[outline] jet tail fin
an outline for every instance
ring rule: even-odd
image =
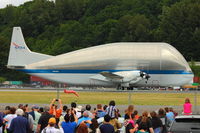
[[[31,64],[39,61],[47,59],[53,57],[53,56],[42,54],[30,51],[25,42],[24,39],[22,32],[20,27],[14,27],[13,30],[11,42],[10,47],[8,62],[7,67],[10,68],[21,68],[25,67],[25,65]]]

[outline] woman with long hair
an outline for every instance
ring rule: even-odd
[[[124,120],[125,118],[124,124],[126,132],[127,133],[134,133],[136,129],[135,128],[134,129],[135,125],[134,119],[135,121],[134,114],[134,106],[133,105],[129,105],[128,108],[128,110],[127,108],[125,113]]]
[[[153,127],[154,133],[161,133],[162,131],[162,123],[161,119],[160,119],[155,111],[153,111],[150,113],[151,117],[152,127]]]
[[[158,112],[158,116],[162,122],[162,133],[167,133],[168,132],[167,128],[168,129],[170,121],[167,119],[165,110],[162,108],[160,108]]]
[[[192,113],[192,103],[191,105],[190,100],[191,99],[187,98],[186,97],[185,102],[183,106],[183,110],[184,108],[183,113],[185,115],[191,115]]]
[[[142,115],[138,120],[136,123],[136,126],[138,129],[137,133],[154,133],[154,130],[153,130],[151,121],[149,117],[148,116],[148,112],[146,111],[145,110],[142,114]]]

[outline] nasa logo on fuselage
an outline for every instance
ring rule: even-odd
[[[13,42],[12,44],[14,45],[15,49],[25,49],[25,46],[21,46]]]

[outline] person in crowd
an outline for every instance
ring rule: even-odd
[[[176,112],[172,107],[171,109],[174,115],[174,119],[177,115],[178,117],[178,112]]]
[[[61,125],[64,131],[64,133],[74,133],[77,126],[78,119],[75,114],[75,112],[73,109],[69,115],[69,113],[64,116],[64,119],[65,121],[61,123]],[[71,118],[72,116],[75,121],[71,122]]]
[[[187,98],[186,97],[185,102],[183,106],[183,114],[186,115],[191,115],[192,113],[192,103],[191,105],[190,100],[191,99]]]
[[[134,123],[135,118],[134,113],[134,106],[133,105],[129,105],[128,108],[127,110],[126,108],[126,112],[124,117],[125,121],[124,119],[124,124],[126,132],[127,133],[133,133],[137,130],[133,127],[135,127],[135,121]]]
[[[142,115],[138,120],[136,123],[136,125],[135,125],[138,130],[137,133],[154,133],[154,132],[150,118],[148,116],[148,112],[146,111],[145,110],[142,114]]]
[[[24,112],[29,112],[29,109],[28,104],[25,104],[22,108],[22,110],[26,111]]]
[[[134,115],[136,122],[138,120],[140,116],[138,115],[138,111],[136,110],[134,110]]]
[[[11,107],[10,106],[6,106],[4,111],[3,112],[3,117],[4,119],[4,117],[10,113],[10,109]],[[3,118],[3,120],[2,131],[2,133],[4,133],[4,132],[6,128],[6,122],[4,120]]]
[[[49,107],[47,106],[45,107],[44,108],[44,112],[39,119],[37,129],[37,133],[41,133],[41,132],[48,124],[49,119],[54,116],[50,114],[49,111]]]
[[[85,110],[86,109],[82,109],[84,108],[80,105],[78,105],[76,109],[76,115],[78,119],[82,116],[82,114]],[[83,110],[84,110],[84,111],[83,112]]]
[[[116,133],[120,127],[121,129],[121,124],[119,123],[117,119],[118,117],[117,110],[115,106],[115,100],[114,102],[113,100],[109,102],[109,105],[106,109],[106,114],[108,114],[111,118],[110,122],[112,126],[113,124],[115,131]]]
[[[166,114],[164,109],[160,108],[158,112],[158,116],[162,122],[162,133],[167,133],[168,132],[167,128],[168,129],[170,121],[167,119]]]
[[[134,117],[132,119],[132,115],[134,115],[134,106],[133,105],[129,105],[128,108],[127,110],[126,108],[125,114],[124,118],[125,116],[125,120],[131,118],[133,121]]]
[[[154,133],[162,133],[162,122],[159,117],[158,117],[156,112],[154,111],[153,110],[150,114],[151,116],[152,128],[153,126]]]
[[[65,121],[64,118],[65,115],[69,113],[68,108],[65,104],[63,107],[63,109],[62,114],[59,119],[59,125],[61,125],[61,123]]]
[[[61,99],[56,99],[54,98],[51,103],[50,106],[50,111],[49,112],[50,114],[55,116],[56,120],[56,125],[58,126],[60,116],[62,115],[62,108],[63,108],[62,104]],[[60,104],[58,105],[55,104],[56,101]]]
[[[104,121],[102,125],[101,124],[99,128],[101,133],[115,133],[115,131],[113,125],[110,124],[111,117],[109,116],[111,115],[106,114],[104,117]]]
[[[0,133],[2,133],[3,121],[3,114],[4,113],[0,112]]]
[[[79,125],[79,124],[83,122],[86,123],[87,127],[89,128],[89,127],[92,122],[91,123],[91,118],[89,116],[88,111],[84,111],[83,113],[83,117],[79,119],[77,124]]]
[[[35,133],[37,130],[37,126],[39,119],[41,115],[38,111],[39,111],[39,107],[37,105],[33,105],[32,108],[32,112],[29,112],[30,115],[32,115],[34,122],[33,123],[33,127],[32,131]]]
[[[90,118],[94,118],[94,117],[91,111],[91,107],[88,103],[85,108],[86,108],[86,112],[87,110]]]
[[[77,104],[74,102],[72,102],[71,105],[71,109],[75,110],[75,113],[78,119],[82,116],[81,112],[82,106],[79,106],[79,108],[77,108]]]
[[[23,110],[19,108],[19,109],[16,110],[16,115],[18,116],[14,118],[11,122],[9,129],[10,132],[15,133],[28,133],[30,128],[28,122],[28,120],[24,117],[23,116],[24,112]]]
[[[101,117],[103,117],[107,114],[106,113],[103,109],[101,104],[97,104],[96,117],[97,119]]]
[[[65,104],[63,107],[62,115],[63,117],[67,114],[67,110],[68,108]]]
[[[109,102],[109,105],[106,109],[106,114],[107,114],[112,118],[118,118],[117,113],[116,115],[117,110],[115,106],[115,100],[114,102],[113,100]]]
[[[27,107],[29,106],[25,105],[26,106],[22,107],[22,109],[24,112],[23,117],[25,117],[28,121],[29,126],[29,130],[28,133],[31,133],[33,129],[33,125],[34,121],[32,115],[31,115],[27,112],[25,111],[28,111]]]
[[[43,133],[64,133],[63,129],[61,128],[55,128],[56,126],[56,119],[53,117],[49,119],[48,122],[48,126],[43,129],[42,132]]]
[[[120,117],[121,117],[121,116],[120,112],[118,108],[116,108],[116,114],[117,118]]]
[[[20,109],[22,109],[24,107],[23,104],[19,104],[18,107]]]
[[[77,133],[88,133],[89,132],[88,127],[84,121],[82,122],[81,122],[77,129]]]
[[[15,107],[11,107],[9,113],[10,114],[8,114],[4,117],[4,121],[6,124],[5,128],[6,128],[7,133],[10,133],[9,129],[10,127],[10,125],[13,119],[17,117],[16,113],[15,115],[16,108]]]
[[[105,113],[108,106],[106,105],[105,106],[104,104],[103,109]]]
[[[174,113],[173,112],[173,108],[171,107],[169,108],[167,107],[165,108],[166,112],[166,116],[170,123],[169,125],[173,124],[172,123],[175,119]]]
[[[38,111],[41,115],[44,111],[44,108],[42,107],[40,107]]]
[[[90,133],[94,133],[98,132],[98,125],[99,127],[98,122],[96,118],[94,118],[90,121],[93,123],[90,124],[89,131]]]

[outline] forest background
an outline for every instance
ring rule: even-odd
[[[200,68],[195,65],[194,61],[200,61],[200,0],[57,0],[54,2],[46,0],[33,0],[17,7],[10,5],[0,10],[0,82],[7,80],[20,80],[25,82],[29,82],[29,76],[23,73],[7,69],[6,67],[9,51],[11,36],[13,27],[18,26],[22,28],[26,43],[31,50],[36,52],[53,55],[56,55],[92,46],[115,42],[165,42],[172,45],[183,54],[187,61],[192,61],[191,66],[196,76],[200,76]]]

